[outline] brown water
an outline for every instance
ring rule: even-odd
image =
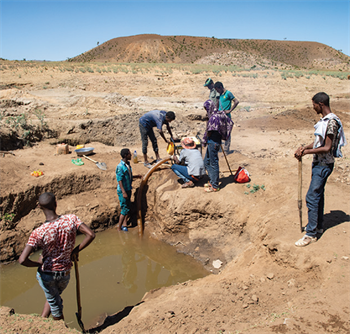
[[[127,232],[118,232],[115,228],[97,234],[93,243],[80,253],[79,266],[82,312],[82,320],[86,328],[96,327],[96,322],[105,316],[117,313],[126,307],[137,304],[146,292],[153,289],[203,277],[209,274],[200,264],[191,257],[176,252],[175,248],[150,238],[146,235],[140,240],[137,229],[132,229]],[[36,280],[36,269],[23,267],[16,263],[0,266],[0,305],[8,306],[14,308],[16,313],[29,314],[41,314],[45,299],[44,294]],[[74,269],[72,270],[70,283],[62,295],[64,303],[64,314],[67,325],[72,328],[80,329],[75,316],[77,311]],[[31,255],[32,260],[38,258],[39,253]],[[81,241],[84,236],[78,236],[77,242]]]

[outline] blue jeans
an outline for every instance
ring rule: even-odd
[[[324,198],[324,194],[326,182],[328,178],[331,174],[333,170],[334,164],[329,164],[325,165],[317,163],[312,163],[312,177],[310,185],[306,197],[306,203],[308,210],[308,223],[306,227],[306,235],[314,237],[316,236],[316,228],[323,229]]]
[[[196,180],[191,177],[188,173],[188,171],[187,166],[180,165],[174,164],[171,168],[175,174],[179,177],[186,183],[190,181],[191,181],[195,182]]]
[[[219,162],[218,153],[220,149],[221,143],[221,138],[219,142],[213,140],[209,138],[207,142],[207,150],[204,159],[204,164],[209,176],[210,182],[213,188],[218,188],[219,178]]]
[[[117,192],[120,204],[121,212],[122,215],[125,216],[130,212],[131,198],[131,190],[127,191],[126,192],[128,196],[128,197],[126,200],[123,196],[123,193],[121,192]]]
[[[66,275],[68,276],[57,277],[50,275],[38,270],[36,276],[39,283],[44,292],[46,299],[49,303],[51,312],[53,317],[60,318],[63,314],[63,303],[62,299],[60,295],[68,285],[70,278],[70,274]]]

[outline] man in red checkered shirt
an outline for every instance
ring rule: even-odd
[[[43,194],[39,198],[39,205],[46,217],[46,221],[39,227],[32,232],[26,245],[19,259],[19,263],[27,267],[38,267],[37,273],[36,277],[45,294],[46,300],[42,314],[42,317],[47,317],[51,314],[55,320],[64,319],[63,314],[63,303],[60,295],[67,286],[69,282],[72,262],[75,256],[78,260],[78,253],[92,242],[95,237],[94,232],[82,222],[78,217],[73,214],[62,215],[62,216],[56,214],[57,203],[54,194],[48,192]],[[38,261],[33,261],[28,258],[32,251],[39,248],[42,249],[42,253]],[[74,248],[77,230],[85,235],[84,239],[79,245]]]

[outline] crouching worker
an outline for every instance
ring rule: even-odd
[[[142,175],[137,175],[133,176],[131,167],[130,163],[131,157],[131,153],[129,149],[123,148],[120,153],[122,158],[116,169],[116,178],[118,183],[117,188],[117,192],[120,204],[121,212],[118,224],[117,226],[118,230],[128,231],[127,225],[127,221],[129,217],[132,185],[133,178],[142,178]]]
[[[194,187],[194,182],[198,181],[202,176],[206,174],[203,160],[200,152],[196,149],[196,145],[192,138],[184,138],[180,145],[183,147],[178,158],[174,155],[174,159],[175,163],[171,168],[175,174],[181,178],[184,182],[182,188]]]
[[[64,319],[63,312],[63,302],[61,296],[62,292],[68,285],[70,278],[70,272],[74,258],[78,260],[78,253],[90,244],[95,237],[94,232],[81,221],[78,217],[73,214],[61,215],[56,215],[57,202],[53,193],[47,192],[39,196],[38,205],[43,212],[46,219],[44,223],[32,232],[26,245],[19,259],[19,263],[27,267],[38,267],[36,277],[45,294],[46,300],[41,316],[47,318],[51,313],[55,321]],[[42,254],[37,262],[30,260],[29,256],[35,248],[42,248]],[[74,248],[77,230],[86,236],[81,243]]]

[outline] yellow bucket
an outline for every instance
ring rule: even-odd
[[[169,142],[167,148],[167,152],[169,155],[173,155],[174,153],[174,144],[173,142]]]

